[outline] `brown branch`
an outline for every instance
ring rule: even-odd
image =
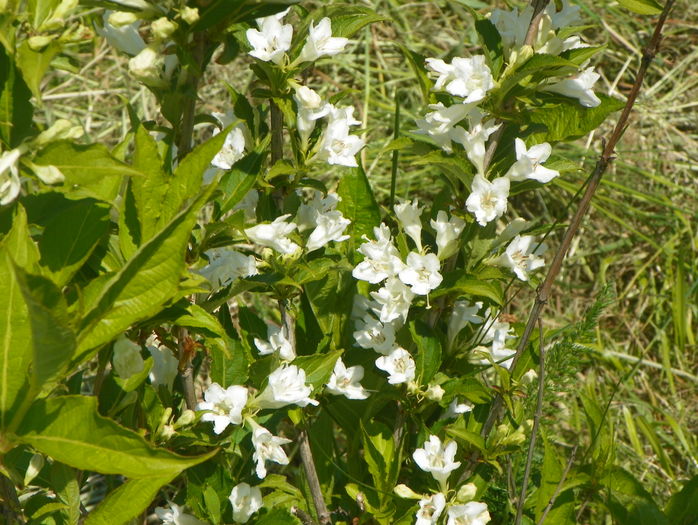
[[[194,377],[192,361],[195,351],[194,346],[194,342],[189,335],[186,328],[180,327],[177,334],[178,345],[179,361],[178,368],[179,372],[186,404],[188,409],[195,410],[197,405],[194,384]]]
[[[314,460],[310,446],[307,430],[303,428],[299,435],[299,446],[302,462],[315,508],[317,513],[320,525],[331,525],[330,514],[324,501],[320,484],[316,469],[315,470]]]
[[[659,48],[663,26],[675,0],[668,0],[659,18],[649,45],[644,49],[640,67],[624,108],[609,139],[605,144],[601,155],[590,178],[584,194],[581,199],[578,207],[566,231],[562,242],[555,255],[545,279],[538,288],[534,305],[512,361],[510,370],[514,371],[527,345],[533,330],[550,296],[552,287],[561,270],[562,264],[572,242],[578,231],[602,178],[613,158],[615,147],[625,131],[628,119],[640,90],[646,73]],[[500,392],[495,398],[488,418],[483,427],[481,434],[486,437],[498,419],[503,403],[502,396]]]

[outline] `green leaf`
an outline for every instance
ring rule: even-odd
[[[350,38],[366,25],[380,21],[388,20],[387,18],[378,14],[373,10],[367,7],[362,7],[350,4],[340,4],[326,8],[322,8],[319,13],[316,12],[312,14],[312,18],[319,19],[326,16],[331,19],[332,31],[332,36]]]
[[[134,323],[150,318],[159,312],[163,305],[174,298],[177,294],[180,278],[185,268],[185,251],[198,211],[208,198],[209,190],[174,218],[163,230],[142,246],[130,260],[107,282],[99,295],[86,307],[90,309],[80,323],[79,344],[74,365],[90,356],[95,349],[111,340]]]
[[[631,474],[620,467],[612,466],[599,481],[600,485],[608,489],[610,496],[605,503],[618,523],[626,523],[636,525],[669,525],[669,521],[656,504],[641,482],[634,478]]]
[[[481,18],[476,20],[475,24],[475,28],[478,34],[481,44],[486,51],[490,68],[494,77],[497,78],[502,67],[504,51],[500,34],[492,22],[488,19]]]
[[[27,220],[27,214],[24,207],[18,203],[15,207],[12,219],[12,226],[10,230],[2,239],[0,243],[8,252],[15,263],[20,267],[30,272],[34,272],[40,256],[38,249],[31,237]]]
[[[486,447],[484,440],[478,433],[473,432],[457,427],[452,426],[450,427],[446,427],[446,433],[451,436],[462,442],[473,446],[480,451],[484,451]]]
[[[92,511],[88,515],[85,521],[85,525],[122,525],[135,518],[145,510],[156,497],[160,489],[174,479],[178,473],[173,473],[165,476],[130,480],[108,494],[106,498]]]
[[[481,280],[468,275],[464,275],[459,270],[445,274],[442,284],[430,294],[433,299],[444,295],[457,293],[465,295],[469,295],[486,298],[499,305],[503,304],[504,300],[502,289],[498,282],[493,282]]]
[[[52,165],[58,168],[66,178],[63,186],[58,188],[65,192],[69,198],[77,199],[90,197],[110,203],[114,201],[119,191],[123,176],[142,176],[141,172],[118,160],[102,144],[79,145],[66,141],[60,141],[46,147],[35,159],[35,163],[39,165]]]
[[[360,243],[363,235],[372,235],[374,227],[378,226],[381,221],[380,211],[369,182],[363,169],[359,167],[352,170],[341,178],[336,192],[342,199],[338,205],[338,210],[342,212],[343,216],[353,221],[349,228],[354,243]]]
[[[39,242],[39,250],[41,254],[41,264],[48,269],[54,282],[60,286],[67,284],[73,276],[82,266],[91,254],[101,239],[108,233],[110,225],[109,215],[110,211],[108,206],[98,201],[91,199],[84,199],[75,202],[55,215],[45,226],[44,232]]]
[[[442,349],[439,340],[437,339],[428,325],[419,321],[412,321],[409,325],[409,330],[413,340],[417,347],[417,353],[415,357],[416,371],[416,378],[419,385],[427,385],[439,369],[441,362]]]
[[[361,421],[361,428],[364,451],[364,458],[367,464],[377,490],[391,493],[399,472],[399,461],[397,461],[394,442],[391,430],[382,423],[367,421]]]
[[[216,354],[222,354],[230,358],[230,354],[226,342],[226,333],[217,318],[196,304],[187,304],[186,313],[180,316],[173,321],[175,325],[192,329],[192,331],[202,334],[206,339],[208,346],[215,350]]]
[[[140,435],[119,425],[115,422],[100,415],[97,410],[97,398],[84,396],[62,396],[53,398],[37,400],[29,409],[17,432],[19,439],[55,459],[75,468],[107,474],[118,474],[133,478],[164,478],[178,474],[183,470],[208,459],[218,451],[195,457],[184,457],[163,449],[153,447]]]
[[[0,141],[5,143],[7,149],[16,147],[25,138],[30,135],[33,125],[33,107],[30,101],[31,93],[11,58],[6,52],[4,47],[0,46],[0,85]]]
[[[698,475],[689,480],[679,492],[671,496],[671,497],[665,508],[665,512],[670,522],[674,525],[698,525]]]
[[[61,50],[61,45],[54,41],[50,43],[40,51],[35,51],[30,48],[27,39],[19,47],[16,54],[16,59],[17,65],[22,72],[23,77],[27,85],[37,100],[41,101],[41,94],[40,83],[51,61]]]
[[[544,439],[544,453],[540,484],[536,496],[535,511],[536,521],[538,521],[555,493],[563,475],[564,467],[553,445],[548,439]],[[551,523],[559,523],[562,525],[573,525],[574,521],[574,500],[570,501],[569,493],[564,498],[563,493],[555,501],[549,512]]]
[[[314,390],[321,388],[329,379],[333,371],[336,361],[342,355],[342,350],[336,350],[326,354],[319,354],[308,356],[299,356],[293,362],[293,364],[303,369],[306,373],[306,382],[314,387]]]
[[[227,303],[225,303],[219,308],[218,317],[225,332],[225,337],[229,353],[214,353],[211,362],[210,376],[212,381],[225,386],[240,384],[244,384],[248,376],[247,371],[249,364],[244,346],[232,322],[231,315]]]
[[[218,200],[221,202],[221,213],[225,213],[230,210],[243,199],[248,192],[253,188],[262,165],[266,157],[266,150],[264,151],[255,151],[249,154],[233,165],[232,169],[223,176],[219,185],[219,189],[223,191],[224,196]]]
[[[663,7],[659,3],[654,0],[618,0],[619,4],[625,7],[635,13],[645,15],[654,15],[662,13]]]

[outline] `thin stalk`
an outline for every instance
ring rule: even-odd
[[[393,150],[391,166],[391,181],[390,188],[389,209],[392,210],[395,202],[396,184],[398,168],[399,155],[399,151],[397,148]],[[399,90],[395,89],[395,102],[394,125],[394,137],[395,141],[399,137],[400,131],[400,113]]]
[[[194,354],[193,342],[186,328],[180,327],[177,335],[179,356],[179,372],[186,404],[188,409],[195,410],[197,404],[194,385],[194,377],[192,361]]]
[[[302,463],[318,518],[320,525],[331,525],[331,521],[330,514],[324,501],[320,484],[316,469],[315,470],[314,460],[308,437],[307,430],[303,428],[299,435],[299,446]]]
[[[648,68],[658,51],[661,39],[661,33],[668,15],[673,6],[675,0],[668,0],[660,16],[649,44],[644,50],[640,66],[623,110],[609,139],[605,144],[601,155],[593,171],[585,192],[581,199],[578,207],[566,231],[561,244],[556,253],[544,280],[538,288],[535,301],[523,334],[520,340],[511,364],[510,369],[514,371],[527,345],[533,330],[551,294],[552,287],[561,270],[562,264],[571,244],[579,229],[602,178],[613,158],[615,147],[625,131],[628,119],[638,95]],[[483,427],[481,434],[486,437],[498,419],[503,403],[502,396],[500,392],[495,398],[488,418]]]
[[[573,463],[575,458],[576,452],[578,448],[578,445],[575,445],[568,460],[567,464],[559,482],[549,502],[541,515],[539,520],[536,525],[543,525],[548,513],[551,509],[560,493]]]

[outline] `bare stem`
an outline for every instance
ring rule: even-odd
[[[188,84],[187,89],[190,90],[190,95],[183,110],[180,124],[177,136],[178,155],[180,159],[185,157],[190,151],[192,147],[192,143],[196,109],[198,86],[203,70],[204,64],[205,35],[202,33],[197,33],[194,37],[195,41],[195,46],[193,51],[194,65],[194,69],[189,69],[188,74]]]
[[[194,386],[194,377],[192,361],[194,352],[193,342],[186,329],[181,326],[178,330],[179,369],[180,376],[186,404],[188,409],[195,410],[197,404]]]
[[[536,525],[541,525],[543,524],[548,513],[551,509],[560,493],[573,463],[575,458],[578,447],[578,445],[575,445],[568,460],[567,464],[559,482],[554,493],[546,507],[541,515],[539,520]]]
[[[301,458],[313,501],[318,517],[320,525],[331,525],[330,514],[324,501],[318,476],[315,467],[312,452],[308,438],[307,429],[302,429],[299,435],[299,445]]]

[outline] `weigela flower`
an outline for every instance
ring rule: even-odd
[[[309,34],[299,58],[303,62],[314,61],[323,56],[333,56],[341,52],[348,43],[348,39],[341,37],[332,37],[331,20],[326,16],[315,26],[312,20],[310,23]]]
[[[448,518],[447,525],[486,525],[491,519],[486,504],[481,502],[469,502],[463,505],[451,505],[447,512]]]
[[[578,99],[581,105],[585,107],[596,107],[600,105],[601,101],[595,94],[593,90],[593,86],[600,77],[598,73],[594,72],[594,68],[590,67],[571,77],[551,85],[544,88],[546,91],[550,91],[572,98]]]
[[[506,11],[502,9],[493,9],[490,20],[494,25],[502,38],[502,43],[506,49],[519,48],[523,45],[533,13],[533,7],[527,6],[520,11],[516,7],[510,11]]]
[[[437,493],[428,498],[424,498],[419,501],[419,510],[416,514],[416,518],[415,525],[435,525],[442,513],[445,507],[445,496],[441,493]]]
[[[311,252],[324,246],[330,242],[340,242],[349,239],[349,235],[342,234],[352,222],[344,217],[341,212],[335,210],[320,214],[316,218],[317,226],[310,235],[306,244],[306,251]]]
[[[548,5],[545,10],[551,20],[553,28],[557,30],[558,29],[565,27],[577,25],[581,22],[580,11],[580,7],[577,5],[570,4],[568,0],[562,0],[560,11],[557,11],[554,1]]]
[[[18,172],[18,164],[21,153],[19,149],[15,149],[4,152],[0,156],[0,205],[6,205],[15,200],[19,195],[21,188],[21,184]]]
[[[272,248],[278,252],[287,255],[292,254],[300,250],[300,246],[289,239],[287,236],[297,228],[297,224],[286,222],[290,214],[286,214],[277,218],[271,223],[262,223],[250,228],[245,229],[245,233],[250,240],[262,246],[266,246]]]
[[[460,466],[460,462],[454,461],[455,455],[457,451],[457,444],[453,441],[449,440],[442,444],[441,440],[436,435],[431,435],[428,440],[423,444],[423,448],[416,449],[413,454],[413,458],[418,466],[424,471],[430,473],[440,484],[444,484],[451,472]]]
[[[354,268],[352,275],[357,279],[366,281],[372,284],[378,283],[388,278],[396,275],[404,268],[404,264],[399,257],[399,253],[392,243],[390,231],[386,225],[382,223],[379,227],[374,227],[374,234],[375,240],[371,240],[364,236],[365,242],[356,250],[366,258]]]
[[[312,390],[312,386],[306,385],[306,375],[304,370],[294,365],[283,365],[270,374],[268,380],[268,385],[255,401],[260,408],[279,408],[291,404],[295,404],[301,407],[305,407],[309,404],[318,405],[318,401],[308,398]]]
[[[135,56],[129,60],[128,66],[129,72],[134,78],[147,86],[161,88],[166,86],[166,80],[164,79],[163,72],[165,64],[165,58],[161,51],[153,45],[144,48]]]
[[[469,324],[480,324],[485,320],[477,314],[483,306],[483,302],[477,302],[471,305],[469,301],[462,300],[455,303],[449,320],[447,331],[447,338],[450,345],[460,331]]]
[[[157,345],[154,337],[149,339],[149,342],[146,342],[146,347],[153,359],[153,364],[149,376],[151,382],[156,388],[160,385],[165,386],[170,391],[172,391],[174,381],[178,373],[178,359],[175,357],[170,349],[163,345]]]
[[[410,286],[413,293],[420,295],[426,295],[432,290],[438,287],[443,278],[439,272],[440,268],[440,263],[439,259],[435,254],[431,253],[423,255],[416,252],[410,252],[407,257],[406,262],[406,266],[399,274],[399,279],[404,283]]]
[[[129,340],[122,335],[114,344],[112,362],[116,374],[123,379],[127,379],[130,377],[143,371],[144,365],[144,361],[141,355],[141,346]]]
[[[327,391],[335,395],[343,395],[349,399],[359,400],[366,399],[369,394],[360,383],[364,373],[363,367],[359,365],[347,368],[340,357],[335,364],[333,372],[326,386]]]
[[[357,330],[353,334],[356,343],[363,348],[372,349],[381,354],[388,354],[395,346],[395,328],[393,323],[382,323],[369,315],[365,315],[362,319],[357,320],[356,325]]]
[[[490,70],[486,63],[483,55],[466,58],[455,57],[450,64],[446,64],[442,59],[428,58],[426,62],[428,67],[440,75],[434,86],[435,91],[444,89],[452,95],[465,98],[464,103],[477,103],[484,99],[488,91],[494,87],[494,81]]]
[[[221,149],[211,161],[212,165],[220,169],[227,170],[231,169],[234,164],[244,156],[245,148],[245,139],[242,123],[231,130],[226,137],[223,145]]]
[[[253,514],[263,507],[261,490],[257,487],[252,487],[248,484],[243,482],[238,484],[233,488],[229,497],[233,511],[233,519],[239,523],[246,523]]]
[[[357,167],[358,165],[355,156],[365,145],[364,141],[358,136],[349,134],[350,126],[360,124],[352,118],[353,108],[338,108],[330,107],[330,118],[322,139],[319,150],[317,155],[319,159],[327,161],[330,165],[340,165],[350,167]]]
[[[246,31],[247,40],[253,48],[249,54],[254,57],[262,61],[268,62],[270,61],[278,65],[282,63],[287,51],[291,48],[291,44],[293,33],[293,27],[289,24],[282,25],[281,21],[288,11],[287,10],[271,16],[260,18],[256,20],[259,30],[256,30],[251,28]]]
[[[464,104],[457,104],[447,107],[440,103],[429,105],[429,109],[433,110],[425,115],[425,119],[418,119],[416,123],[419,129],[415,133],[429,136],[438,146],[448,153],[452,152],[452,141],[463,142],[463,135],[467,132],[461,126],[457,126],[468,114],[472,109],[472,105]]]
[[[432,227],[436,232],[436,242],[438,250],[438,259],[443,260],[456,253],[458,246],[458,240],[465,227],[465,221],[455,216],[448,218],[448,214],[443,210],[438,210],[436,221],[431,219],[430,223]]]
[[[199,20],[200,16],[198,8],[192,8],[185,5],[180,11],[180,16],[183,21],[190,25],[192,25]]]
[[[547,168],[541,165],[548,159],[552,151],[552,147],[547,142],[532,146],[531,148],[527,149],[524,141],[519,138],[515,138],[515,147],[517,160],[508,171],[506,175],[510,180],[517,181],[528,179],[532,179],[542,183],[546,183],[559,175],[558,171]]]
[[[389,277],[382,288],[370,294],[380,307],[377,313],[381,322],[386,323],[399,319],[405,322],[415,293],[399,279],[394,277]]]
[[[274,353],[278,353],[281,359],[288,362],[293,361],[296,356],[295,350],[287,338],[286,329],[283,327],[280,328],[269,324],[267,329],[268,337],[268,342],[254,337],[254,343],[259,351],[260,355],[269,355]]]
[[[242,411],[247,404],[248,396],[248,390],[244,386],[238,385],[234,385],[224,389],[218,383],[212,383],[204,393],[204,401],[199,403],[196,408],[197,411],[207,410],[207,413],[202,414],[201,421],[212,421],[214,424],[214,433],[219,434],[223,432],[229,424],[238,425],[242,423]]]
[[[153,510],[157,516],[161,521],[163,525],[207,525],[206,523],[189,514],[183,512],[184,507],[173,503],[169,503],[169,508],[157,507]]]
[[[488,365],[493,362],[507,369],[511,366],[515,350],[506,348],[507,340],[513,337],[510,335],[511,329],[509,323],[500,321],[494,318],[487,327],[482,341],[484,344],[491,343],[490,347],[479,347],[475,349],[484,354],[489,358],[484,358],[476,362],[483,365]]]
[[[111,11],[105,11],[103,15],[103,23],[102,27],[96,26],[97,33],[104,37],[110,45],[120,51],[133,56],[137,55],[147,46],[137,31],[141,20],[134,21],[121,25],[115,25],[116,20],[112,20]]]
[[[256,467],[256,474],[261,479],[265,478],[267,473],[265,463],[268,460],[283,465],[287,465],[290,461],[281,446],[291,442],[291,440],[272,435],[270,431],[263,427],[257,426],[254,430],[252,436],[252,441],[255,451],[253,454],[253,460],[257,462]]]
[[[421,234],[422,226],[420,217],[423,209],[418,206],[418,201],[415,199],[412,203],[406,202],[397,204],[393,207],[398,220],[406,234],[411,237],[417,246],[418,251],[422,251]]]
[[[489,138],[500,126],[500,124],[495,125],[493,119],[482,123],[482,113],[477,110],[474,110],[469,113],[470,131],[466,131],[459,127],[452,140],[459,143],[464,147],[467,157],[476,168],[478,174],[484,175],[484,161],[486,154],[486,143]]]
[[[473,179],[472,186],[472,190],[466,201],[466,206],[467,210],[475,215],[477,221],[481,226],[485,226],[490,222],[503,215],[507,208],[507,201],[510,185],[508,177],[502,177],[495,179],[491,182],[478,174]]]
[[[204,252],[210,263],[196,272],[208,279],[215,290],[226,286],[239,277],[246,277],[258,274],[255,257],[252,255],[245,255],[229,248],[215,248]]]
[[[451,402],[442,416],[441,419],[448,419],[457,417],[460,414],[471,412],[473,410],[473,406],[467,403],[458,403],[458,398],[454,398]]]
[[[303,143],[307,142],[315,126],[317,120],[328,115],[332,106],[324,101],[315,91],[305,86],[301,86],[295,90],[294,99],[298,106],[297,123],[297,129]]]
[[[547,247],[543,244],[536,247],[536,242],[534,237],[517,235],[506,248],[505,252],[499,257],[499,263],[506,267],[510,268],[520,280],[527,281],[529,272],[544,266],[546,262],[540,256],[546,251]]]
[[[416,366],[414,361],[408,351],[400,347],[396,347],[387,355],[379,357],[375,363],[377,368],[381,369],[389,374],[388,381],[391,384],[397,384],[406,383],[414,380],[416,371]]]
[[[306,203],[301,203],[296,214],[295,222],[298,226],[298,230],[301,231],[317,227],[317,218],[320,214],[335,210],[337,205],[342,200],[335,192],[329,192],[325,195],[321,192],[317,190],[313,190],[313,197]],[[302,192],[298,191],[300,197]]]

